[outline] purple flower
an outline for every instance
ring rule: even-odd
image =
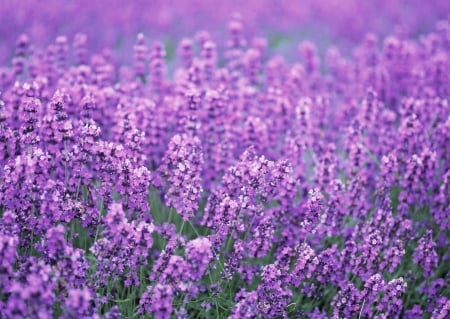
[[[201,237],[196,239],[192,240],[187,243],[185,248],[186,258],[187,261],[190,266],[190,272],[191,280],[195,281],[200,279],[204,274],[209,265],[212,260],[213,256],[211,248],[212,248],[211,242],[205,237]]]
[[[191,137],[186,134],[176,135],[170,140],[169,148],[164,157],[161,171],[163,176],[168,178],[168,188],[165,197],[167,205],[173,207],[181,215],[184,220],[187,220],[194,216],[198,207],[200,197],[202,193],[201,167],[203,163],[203,155],[201,151],[200,140],[195,137]]]
[[[92,309],[91,302],[93,298],[93,293],[87,288],[85,287],[81,289],[68,289],[68,296],[65,302],[65,307],[68,314],[74,318],[81,316],[87,316],[92,315]]]
[[[171,317],[172,309],[173,290],[170,285],[158,284],[148,287],[141,297],[140,304],[139,313],[143,314],[145,313],[152,314],[158,319],[167,319]]]
[[[232,310],[232,315],[228,318],[232,319],[236,319],[243,318],[248,319],[257,317],[259,312],[258,309],[258,296],[256,291],[251,292],[241,291],[236,295],[236,303]]]
[[[413,259],[414,263],[422,267],[424,272],[425,276],[432,276],[433,273],[438,264],[438,257],[437,253],[435,249],[436,245],[432,238],[432,232],[428,229],[426,233],[419,241],[418,245],[415,250],[413,255]]]

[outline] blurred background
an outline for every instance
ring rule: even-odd
[[[110,47],[120,55],[122,51],[130,52],[138,32],[144,33],[147,38],[162,40],[170,50],[180,38],[193,36],[199,30],[207,30],[217,41],[226,34],[227,22],[233,14],[240,13],[248,36],[258,36],[263,35],[268,38],[270,47],[282,51],[287,51],[301,40],[312,40],[320,49],[331,44],[339,46],[343,50],[356,42],[360,42],[365,33],[372,32],[382,37],[388,33],[400,36],[413,36],[432,29],[437,20],[449,18],[450,0],[251,0],[136,0],[132,1],[114,0],[103,1],[87,0],[0,0],[0,62],[4,63],[13,53],[12,46],[20,34],[26,33],[37,47],[47,45],[59,35],[67,35],[70,42],[76,33],[81,32],[87,34],[89,46],[94,50],[100,50],[104,47]]]

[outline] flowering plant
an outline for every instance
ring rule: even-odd
[[[243,14],[232,16],[225,36],[212,20],[208,29],[179,40],[181,30],[164,31],[168,22],[181,15],[188,31],[198,27],[195,14],[211,8],[207,3],[192,1],[170,11],[162,1],[135,7],[113,0],[110,5],[122,8],[129,16],[123,30],[111,27],[123,18],[108,8],[98,21],[92,21],[93,34],[81,33],[88,11],[99,12],[98,4],[83,9],[75,4],[49,6],[50,26],[40,26],[29,11],[35,7],[37,17],[45,14],[33,1],[1,4],[0,12],[12,14],[0,26],[2,36],[7,28],[29,33],[1,39],[0,58],[6,60],[0,70],[0,318],[421,318],[447,318],[450,314],[450,75],[450,20],[438,20],[449,6],[445,0],[424,4],[430,15],[417,22],[421,9],[414,7],[409,18],[399,15],[405,29],[389,29],[394,4],[400,6],[402,1],[378,1],[387,27],[376,29],[371,5],[342,1],[343,16],[358,12],[354,33],[342,28],[348,25],[330,14],[336,1],[306,1],[304,6],[315,10],[301,13],[292,1],[264,8],[251,1],[241,6]],[[325,26],[336,26],[335,32],[323,37],[318,30],[310,41],[301,41],[296,50],[269,32],[278,25],[287,36],[295,32],[297,18],[307,25],[316,18]],[[155,26],[155,33],[137,32],[148,5],[158,14],[147,26]],[[125,43],[98,52],[98,43],[108,44],[122,35]],[[319,41],[341,36],[342,43],[326,48]],[[78,12],[66,26],[67,34],[56,36],[68,16]],[[363,34],[360,18],[379,33]],[[223,10],[214,14],[221,24],[224,10],[234,5],[217,2]],[[269,8],[282,12],[286,20],[270,18]],[[21,14],[30,18],[31,27],[21,27]],[[253,36],[255,28],[264,26],[265,37]],[[158,31],[173,39],[155,41]],[[105,24],[112,29],[103,33]]]

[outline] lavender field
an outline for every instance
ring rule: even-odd
[[[214,1],[198,0],[118,1],[0,0],[0,319],[230,318],[393,319],[450,319],[450,1],[389,0],[369,1],[345,0]]]

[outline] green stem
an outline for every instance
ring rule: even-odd
[[[98,218],[98,223],[95,236],[94,240],[94,244],[96,242],[99,234],[100,228],[100,220],[103,207],[103,201],[102,199],[100,205],[99,209]]]
[[[180,234],[178,235],[182,235],[182,234],[185,224],[185,222],[184,219],[181,225],[180,229],[178,233]]]

